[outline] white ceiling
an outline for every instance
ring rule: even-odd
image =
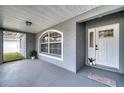
[[[29,32],[36,33],[52,26],[69,19],[73,17],[83,13],[97,7],[99,6],[91,5],[63,5],[65,6],[61,5],[34,5],[30,6],[28,5],[18,6],[10,5],[12,6],[8,6],[4,5],[6,6],[0,6],[0,24],[2,27],[9,28],[17,30]],[[30,26],[26,26],[25,21],[31,21],[32,23],[32,25]]]

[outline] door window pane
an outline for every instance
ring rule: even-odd
[[[94,47],[94,38],[93,40],[94,33],[92,32],[90,32],[90,47]]]
[[[113,29],[111,29],[109,30],[99,31],[99,38],[101,38],[104,37],[102,38],[109,37],[113,37],[114,36],[113,31]]]
[[[99,34],[99,38],[105,37],[104,36],[104,31],[100,31]]]
[[[105,31],[105,37],[113,37],[113,29]]]

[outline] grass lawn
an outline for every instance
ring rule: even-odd
[[[17,52],[12,52],[8,53],[4,53],[4,63],[13,61],[25,59],[25,57],[19,53]]]

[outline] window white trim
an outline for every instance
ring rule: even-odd
[[[63,33],[57,30],[52,29],[50,30],[45,31],[39,36],[38,41],[38,53],[39,55],[47,57],[58,60],[63,61]],[[56,32],[60,34],[61,34],[61,39],[62,37],[61,42],[61,57],[60,58],[52,55],[48,54],[40,53],[40,39],[45,33],[49,33],[47,32]],[[47,52],[49,53],[49,51]],[[48,40],[48,42],[49,42],[49,41]],[[49,47],[49,46],[48,45],[48,47]],[[48,50],[49,50],[49,49],[48,48]]]

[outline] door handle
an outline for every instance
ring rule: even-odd
[[[95,45],[95,49],[98,50],[99,50],[98,47],[98,45]]]

